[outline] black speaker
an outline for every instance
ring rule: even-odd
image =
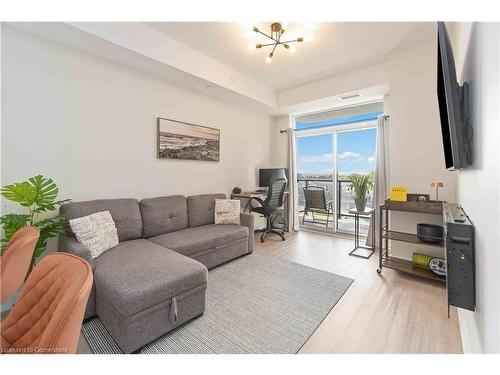
[[[475,269],[474,228],[472,223],[461,206],[447,203],[444,209],[446,258],[447,266],[447,284],[448,304],[468,310],[475,311]]]

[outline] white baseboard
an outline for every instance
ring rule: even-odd
[[[461,337],[463,352],[465,354],[479,354],[484,353],[479,333],[475,319],[475,313],[470,311],[458,308],[458,315]]]

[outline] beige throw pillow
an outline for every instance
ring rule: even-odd
[[[119,241],[115,224],[109,211],[102,211],[87,216],[69,220],[70,226],[78,241],[88,248],[93,259],[97,257],[106,251],[118,245]]]
[[[229,224],[240,225],[240,200],[222,199],[215,199],[215,224]]]

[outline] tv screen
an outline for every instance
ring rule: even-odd
[[[288,169],[286,168],[269,168],[267,169],[259,169],[259,187],[267,187],[269,186],[269,182],[273,176],[284,176],[288,179]]]
[[[463,100],[464,90],[457,82],[453,52],[447,31],[444,22],[438,22],[438,58],[437,81],[437,92],[441,124],[441,128],[446,169],[458,169],[463,168],[470,164],[470,148],[467,125],[464,119],[463,113],[466,108],[462,107],[468,103]]]

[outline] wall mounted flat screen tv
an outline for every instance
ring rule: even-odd
[[[444,22],[438,22],[438,49],[437,90],[444,152],[446,169],[458,169],[468,167],[471,163],[471,132],[468,122],[468,84],[466,83],[461,87],[457,82],[454,57],[449,37]]]

